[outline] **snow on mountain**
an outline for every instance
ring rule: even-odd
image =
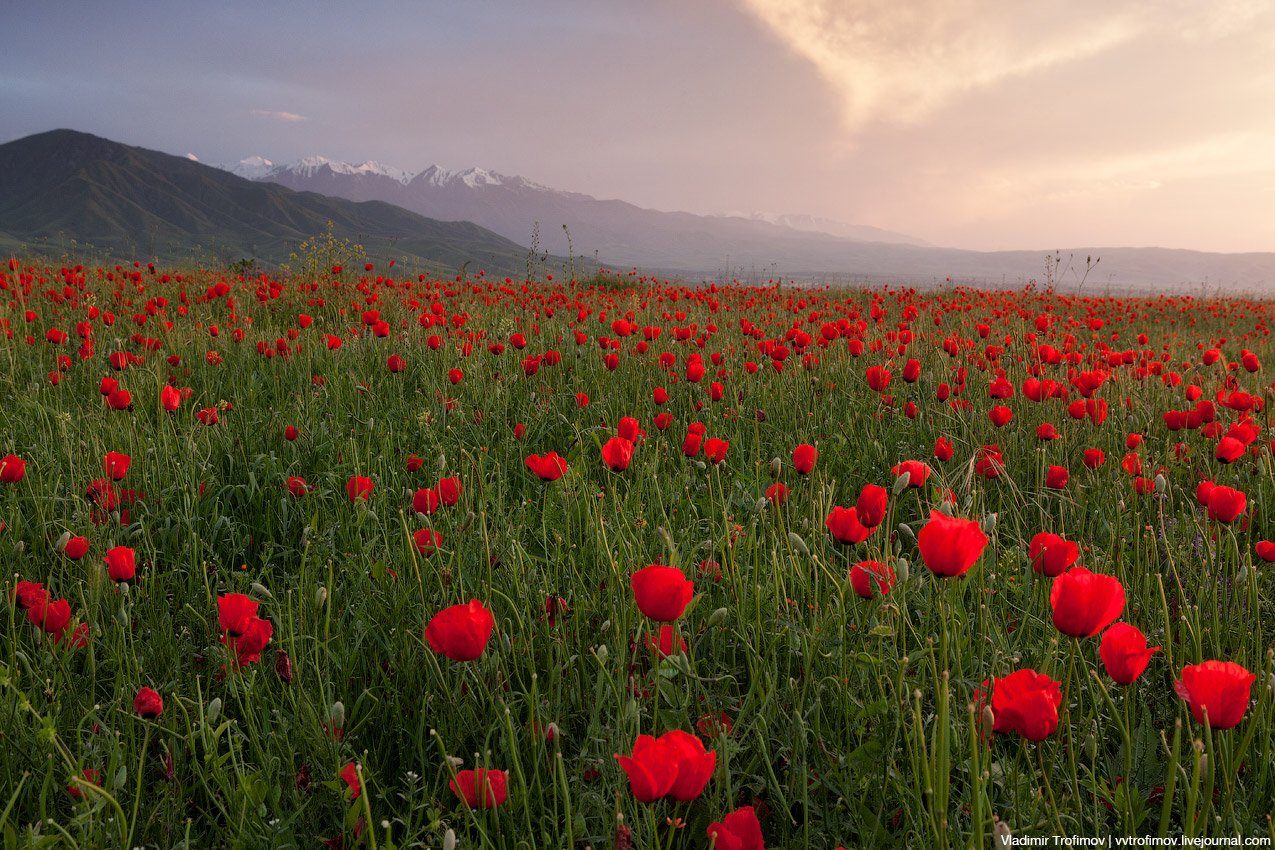
[[[409,172],[373,161],[367,161],[357,165],[316,155],[306,157],[294,163],[269,169],[265,177],[271,172],[285,171],[303,177],[309,178],[326,168],[335,174],[354,175],[377,175],[387,177],[405,185],[411,181],[413,175]]]
[[[246,179],[257,180],[266,176],[274,167],[274,163],[270,160],[260,156],[251,156],[231,165],[218,166],[223,169]]]

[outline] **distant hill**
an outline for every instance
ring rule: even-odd
[[[70,250],[69,239],[124,259],[154,256],[168,261],[185,260],[229,262],[248,257],[270,264],[283,263],[302,240],[325,231],[329,220],[336,236],[361,243],[373,258],[396,258],[402,263],[451,274],[467,263],[471,273],[483,268],[493,273],[525,275],[529,250],[473,223],[436,221],[380,201],[360,203],[248,180],[189,159],[122,144],[73,130],[55,130],[0,145],[0,247],[13,251],[24,245],[47,252]]]
[[[371,161],[356,165],[315,156],[284,166],[256,156],[229,167],[251,178],[360,201],[383,200],[436,219],[472,221],[514,240],[527,241],[535,224],[542,249],[567,254],[566,223],[575,256],[599,256],[615,264],[692,278],[797,279],[929,285],[951,280],[985,286],[1019,286],[1032,279],[1045,283],[1045,259],[1054,249],[983,252],[931,246],[914,237],[870,227],[798,215],[737,215],[707,216],[645,209],[620,200],[601,200],[478,168],[455,172],[433,166],[415,174]],[[1071,268],[1056,281],[1060,289],[1073,289],[1080,283],[1087,257],[1102,258],[1084,283],[1086,291],[1233,291],[1275,293],[1275,253],[1224,254],[1162,248],[1092,247],[1063,248],[1063,266],[1070,256]]]

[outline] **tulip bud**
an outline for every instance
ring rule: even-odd
[[[807,544],[801,536],[794,532],[788,532],[788,542],[804,557],[808,557],[810,553]]]
[[[721,625],[727,619],[729,612],[726,607],[722,607],[713,611],[707,622],[708,627],[712,628]]]
[[[981,531],[990,537],[994,534],[998,519],[998,513],[989,513],[983,519],[981,525]]]
[[[317,588],[315,595],[315,606],[321,609],[326,603],[328,596],[328,592],[326,587],[321,586]]]
[[[342,701],[335,701],[330,708],[329,716],[330,722],[333,728],[338,729],[343,729],[345,724],[345,708]]]
[[[897,477],[892,487],[892,492],[894,496],[898,496],[900,494],[909,486],[910,480],[910,473],[904,472]]]
[[[220,714],[222,706],[222,700],[219,698],[214,698],[209,704],[206,713],[206,719],[208,723],[215,723]]]
[[[778,457],[775,457],[771,459],[769,466],[770,473],[772,478],[776,479],[780,478],[782,474],[783,464],[782,460]]]

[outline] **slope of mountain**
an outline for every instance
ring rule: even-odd
[[[1018,286],[1030,280],[1043,281],[1046,250],[980,252],[930,246],[914,238],[874,228],[803,216],[740,215],[708,216],[644,209],[629,203],[556,190],[526,180],[480,169],[452,172],[434,166],[407,179],[373,163],[358,166],[310,159],[299,165],[276,165],[258,179],[358,201],[382,200],[436,219],[473,221],[512,240],[527,242],[538,223],[538,245],[555,253],[591,257],[596,253],[616,264],[689,277],[766,279],[772,277],[933,285],[951,279],[983,286]],[[1081,282],[1086,257],[1102,258],[1085,283],[1086,289],[1169,289],[1198,291],[1206,281],[1210,290],[1257,292],[1275,289],[1275,253],[1225,254],[1156,248],[1116,248],[1078,247],[1060,252],[1074,258],[1072,269],[1057,284],[1072,289]]]
[[[230,261],[249,256],[270,263],[283,262],[302,240],[324,231],[331,221],[335,235],[362,243],[370,254],[450,272],[467,263],[495,272],[516,273],[525,269],[528,250],[472,223],[436,221],[380,201],[358,203],[245,179],[201,163],[68,130],[55,130],[0,145],[0,244],[53,245],[72,239],[120,257],[154,256],[168,260],[184,259]],[[376,172],[377,179],[394,179]]]
[[[310,156],[295,164],[277,165],[256,179],[278,183],[300,191],[313,191],[354,200],[382,200],[433,218],[473,221],[510,239],[527,242],[538,222],[538,241],[545,250],[588,256],[598,254],[620,264],[705,271],[739,260],[756,263],[760,255],[804,253],[813,244],[835,245],[845,240],[921,244],[920,240],[876,228],[851,225],[808,217],[706,216],[646,209],[618,200],[602,200],[582,194],[552,189],[525,179],[476,168],[455,172],[433,166],[405,180],[401,173],[370,162],[360,166]]]

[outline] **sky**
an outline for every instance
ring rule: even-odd
[[[5,3],[5,49],[0,52],[0,143],[61,126],[216,164],[258,155],[283,163],[314,154],[356,162],[374,160],[414,172],[435,164],[452,169],[478,166],[559,188],[659,209],[709,213],[799,213],[886,228],[942,245],[987,250],[1150,245],[1229,252],[1275,249],[1275,4],[1265,0],[597,0],[371,0],[359,4],[220,1],[216,2]]]

